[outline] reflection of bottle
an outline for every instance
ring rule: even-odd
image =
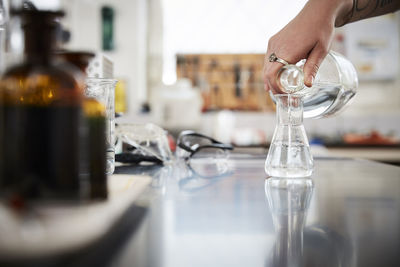
[[[271,212],[276,233],[276,242],[273,250],[271,266],[290,267],[303,266],[303,232],[305,225],[307,212],[312,195],[314,185],[311,179],[306,179],[290,178],[286,179],[274,177],[265,180],[265,191],[269,206]]]
[[[358,79],[356,71],[352,63],[343,56],[331,50],[322,63],[313,82],[313,86],[309,88],[304,85],[304,77],[303,68],[305,60],[300,61],[295,65],[290,64],[282,67],[277,76],[277,82],[283,91],[290,94],[293,93],[299,94],[304,96],[303,100],[304,104],[304,118],[317,118],[329,116],[335,114],[343,108],[352,98],[355,94],[358,86]],[[275,101],[274,95],[270,92],[271,98]]]
[[[3,181],[1,186],[22,193],[25,197],[40,198],[75,198],[79,196],[80,187],[79,174],[79,150],[80,142],[79,129],[82,99],[82,89],[73,72],[67,65],[57,65],[52,54],[55,48],[57,23],[55,19],[62,16],[63,12],[37,11],[19,11],[18,14],[22,17],[25,36],[25,50],[26,58],[24,63],[7,70],[2,80],[1,87],[1,100],[0,104],[2,115],[1,125],[2,133],[0,144],[2,165],[0,172]]]

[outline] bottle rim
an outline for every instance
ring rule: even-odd
[[[116,84],[118,81],[117,79],[109,78],[93,77],[87,77],[85,80],[85,81],[86,84],[93,83],[112,84]]]

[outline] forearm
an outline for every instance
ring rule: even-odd
[[[342,26],[348,23],[368,18],[385,14],[396,11],[400,9],[400,0],[353,0],[353,4],[351,10],[344,10],[338,14],[336,21],[335,26],[338,27]]]
[[[316,16],[320,18],[325,23],[329,22],[332,23],[332,27],[334,26],[338,27],[344,25],[349,21],[352,14],[353,6],[353,2],[358,0],[309,0],[306,4],[302,12],[308,12],[308,16]]]

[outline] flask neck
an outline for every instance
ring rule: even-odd
[[[283,95],[276,95],[277,103],[277,116],[278,124],[283,125],[301,125],[303,122],[303,103],[302,96],[290,94]]]

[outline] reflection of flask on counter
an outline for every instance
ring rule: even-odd
[[[1,131],[0,140],[0,159],[2,163],[0,171],[1,191],[16,193],[28,198],[76,199],[80,194],[80,181],[79,177],[80,167],[79,159],[80,139],[79,129],[83,94],[81,85],[74,75],[73,70],[67,65],[58,65],[54,60],[53,52],[56,46],[57,28],[56,19],[63,16],[63,12],[39,11],[25,11],[15,12],[22,18],[25,37],[25,61],[20,65],[11,68],[6,71],[1,81],[0,98]]]
[[[312,179],[294,178],[287,179],[280,177],[272,177],[265,180],[265,191],[275,230],[275,243],[272,252],[271,262],[269,266],[296,267],[307,266],[322,266],[320,265],[307,265],[307,263],[303,247],[303,234],[306,223],[307,213],[313,192],[314,184]]]

